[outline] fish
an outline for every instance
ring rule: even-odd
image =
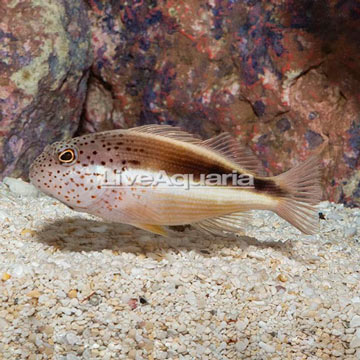
[[[253,211],[262,210],[272,211],[306,235],[318,232],[319,223],[316,208],[322,197],[321,180],[321,159],[319,154],[312,155],[304,162],[277,176],[265,176],[261,161],[246,147],[228,133],[222,133],[210,139],[204,140],[179,128],[168,125],[146,125],[127,129],[120,129],[88,134],[48,145],[30,166],[29,177],[34,186],[76,211],[92,214],[107,221],[128,224],[161,235],[169,235],[168,226],[191,225],[200,230],[215,235],[243,234],[251,218]]]

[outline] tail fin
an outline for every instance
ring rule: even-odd
[[[322,196],[322,192],[320,184],[321,173],[320,172],[320,155],[314,155],[305,162],[278,176],[273,177],[277,184],[288,193],[282,198],[274,211],[280,216],[305,234],[315,234],[318,230],[318,217],[314,206],[320,202]]]

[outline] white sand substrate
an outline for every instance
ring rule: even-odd
[[[222,238],[209,236],[189,228],[165,238],[121,224],[108,224],[88,215],[74,212],[54,199],[39,194],[30,185],[14,179],[8,179],[0,185],[0,359],[57,359],[61,360],[90,359],[256,359],[360,359],[360,211],[323,201],[319,208],[326,218],[320,221],[320,234],[306,237],[277,216],[267,212],[255,212],[251,224],[245,229],[247,236]]]

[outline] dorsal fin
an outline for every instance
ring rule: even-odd
[[[126,130],[130,132],[145,133],[159,135],[177,140],[197,144],[201,144],[202,140],[198,138],[194,135],[185,131],[180,128],[169,125],[162,125],[153,124],[149,125],[146,125],[133,128]]]
[[[235,163],[244,169],[254,172],[257,174],[263,174],[263,168],[261,163],[257,157],[253,154],[251,150],[242,145],[233,137],[228,133],[222,133],[219,135],[204,141],[198,138],[193,134],[187,132],[178,127],[176,127],[169,125],[162,125],[152,124],[128,129],[127,131],[131,132],[146,133],[164,136],[173,139],[191,143],[205,147],[225,157],[232,162]]]
[[[253,154],[251,150],[246,147],[242,145],[233,137],[228,133],[224,132],[217,136],[207,140],[203,141],[202,145],[203,145],[213,150],[239,165],[243,168],[247,170],[252,171],[258,174],[263,174],[263,167],[259,159]]]

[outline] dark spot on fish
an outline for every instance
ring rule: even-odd
[[[83,154],[83,150],[80,150],[80,154]]]
[[[93,151],[93,155],[97,155],[97,151]]]
[[[127,152],[128,151],[131,151],[131,148],[130,147],[126,147]]]
[[[101,165],[105,165],[106,163],[107,162],[101,161]]]
[[[125,165],[127,161],[125,159],[124,161],[123,159],[122,164]]]
[[[131,164],[136,165],[140,165],[140,161],[136,160],[129,160],[128,162]]]

